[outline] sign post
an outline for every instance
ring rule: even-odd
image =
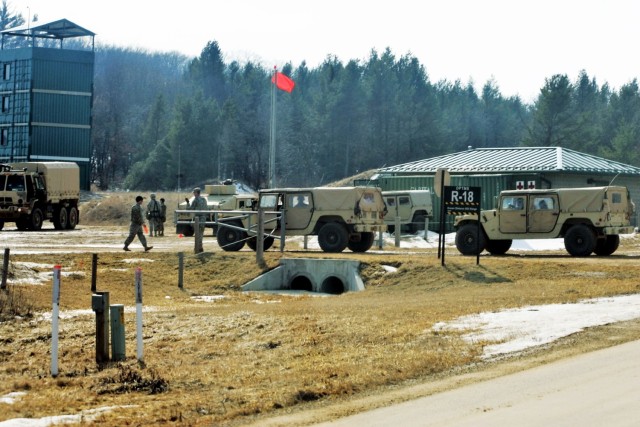
[[[437,197],[441,198],[440,211],[439,238],[438,245],[438,258],[441,258],[441,250],[444,254],[444,229],[445,222],[444,205],[443,200],[444,187],[450,185],[450,175],[447,168],[438,168],[435,175],[434,180],[434,189]]]
[[[476,243],[480,243],[480,238],[481,228],[480,230],[481,191],[481,187],[457,186],[445,186],[444,190],[443,205],[447,215],[463,215],[472,213],[478,215],[478,232],[476,238]],[[480,252],[478,250],[476,262],[479,266],[479,258]],[[444,254],[443,252],[442,265],[444,265]]]

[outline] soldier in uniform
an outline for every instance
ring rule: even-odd
[[[164,236],[164,224],[166,221],[166,215],[167,207],[165,203],[165,199],[161,197],[160,202],[161,216],[157,226],[158,234],[160,236]]]
[[[199,187],[195,187],[193,191],[194,198],[192,202],[189,202],[188,198],[185,198],[187,205],[187,210],[204,211],[208,210],[208,205],[206,199],[200,195],[201,191]],[[207,219],[207,213],[200,213],[196,214],[199,219],[199,230],[200,236],[204,236],[205,223]]]
[[[138,237],[146,252],[152,249],[154,247],[148,245],[143,231],[144,219],[142,204],[144,198],[140,195],[135,198],[136,202],[131,209],[131,221],[129,229],[129,234],[124,243],[123,251],[131,251],[128,247],[136,236]]]
[[[158,235],[158,231],[159,223],[161,223],[161,208],[160,204],[156,199],[156,194],[151,192],[150,196],[151,200],[147,205],[147,218],[149,221],[149,237],[153,237]]]

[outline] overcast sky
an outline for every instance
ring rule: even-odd
[[[41,23],[64,17],[97,34],[97,43],[142,48],[154,51],[176,51],[196,57],[208,41],[217,41],[227,61],[252,59],[270,67],[291,62],[294,67],[306,60],[308,67],[316,67],[329,55],[335,55],[345,63],[351,59],[367,60],[373,48],[381,53],[388,46],[397,57],[410,53],[419,59],[433,83],[443,79],[466,82],[471,79],[478,89],[492,77],[504,96],[520,95],[525,102],[533,101],[547,78],[555,74],[567,74],[573,82],[583,69],[601,85],[607,81],[614,90],[640,76],[640,62],[636,47],[640,34],[640,0],[399,0],[389,1],[369,0],[277,1],[255,0],[190,0],[176,2],[149,0],[8,0],[14,11],[26,17],[37,14]]]

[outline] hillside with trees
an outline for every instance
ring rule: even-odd
[[[486,81],[479,93],[471,82],[430,80],[427,66],[410,54],[399,55],[386,48],[383,52],[371,51],[367,60],[351,60],[345,63],[330,55],[317,67],[287,64],[279,70],[296,81],[293,92],[276,91],[276,181],[279,186],[316,186],[372,169],[474,148],[521,146],[561,146],[640,167],[640,92],[636,78],[615,91],[583,70],[578,76],[550,75],[532,105],[524,104],[520,98],[502,96],[498,81]],[[127,188],[145,190],[173,190],[225,178],[237,179],[255,188],[266,187],[268,178],[272,70],[256,62],[225,62],[221,46],[211,40],[194,59],[175,52],[151,52],[98,44],[96,55],[92,142],[94,147],[92,181],[101,189]],[[6,2],[0,13],[1,28],[25,22],[11,14]]]

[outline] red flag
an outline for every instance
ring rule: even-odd
[[[291,93],[295,85],[294,81],[285,75],[277,71],[276,71],[274,75],[271,80],[272,83],[275,83],[277,88],[287,92]]]

